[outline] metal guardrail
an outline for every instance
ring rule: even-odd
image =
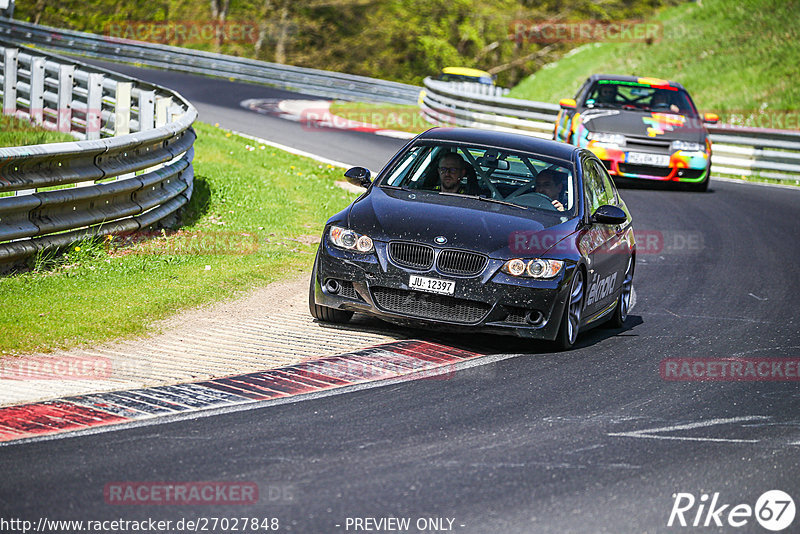
[[[12,20],[0,20],[0,38],[19,43],[31,43],[44,48],[65,51],[103,59],[133,63],[172,70],[234,79],[238,81],[253,82],[301,92],[306,94],[348,100],[409,104],[416,104],[420,87],[366,77],[321,70],[291,66],[165,45],[149,43],[61,29]]]
[[[424,115],[432,123],[521,133],[552,140],[556,117],[559,109],[559,105],[497,96],[474,94],[454,84],[426,78],[424,82],[425,90],[420,106]],[[745,128],[726,125],[707,126],[713,146],[712,173],[740,176],[757,176],[774,179],[800,181],[800,131]]]
[[[781,180],[791,180],[800,181],[800,131],[781,130],[727,126],[707,126],[713,145],[712,169],[714,173],[742,176],[757,176]]]
[[[446,82],[460,94],[465,94],[480,95],[494,97],[502,97],[507,95],[510,91],[510,89],[504,87],[482,83],[462,81],[463,82]]]
[[[488,129],[526,134],[551,140],[555,121],[559,108],[556,104],[543,103],[498,96],[478,94],[461,84],[447,82],[426,78],[424,82],[425,91],[420,106],[425,116],[433,123]]]
[[[193,190],[193,143],[196,137],[191,125],[197,117],[196,109],[178,94],[163,88],[55,55],[16,49],[0,41],[3,62],[0,80],[4,112],[51,129],[72,133],[79,141],[30,146],[0,148],[0,265],[16,262],[38,252],[68,245],[83,237],[134,231],[150,226],[169,217],[188,202]]]

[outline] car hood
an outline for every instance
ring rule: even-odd
[[[541,255],[577,230],[578,218],[568,219],[555,212],[551,214],[530,208],[525,210],[464,197],[444,195],[421,191],[396,190],[372,187],[369,193],[350,206],[347,223],[352,230],[369,235],[373,240],[386,242],[394,240],[403,240],[427,244],[438,247],[466,249],[478,251],[499,259],[518,257],[522,255]],[[437,242],[436,237],[446,239],[446,243]]]
[[[601,109],[589,109],[581,113],[581,121],[589,131],[615,133],[638,137],[650,137],[655,139],[676,140],[701,143],[705,141],[706,131],[701,118],[694,118],[672,113]]]

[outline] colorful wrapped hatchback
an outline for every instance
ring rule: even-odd
[[[601,160],[611,174],[618,178],[684,182],[691,190],[706,191],[709,182],[711,163],[711,145],[705,125],[716,123],[719,117],[711,113],[700,115],[687,91],[678,83],[659,79],[600,74],[591,76],[580,88],[574,99],[561,99],[553,139],[589,149]]]

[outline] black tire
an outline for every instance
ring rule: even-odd
[[[558,334],[555,341],[557,346],[560,350],[568,350],[574,345],[579,333],[580,323],[584,305],[584,277],[583,272],[580,268],[576,268],[570,287],[564,312]]]
[[[634,258],[632,255],[627,265],[625,275],[623,279],[622,290],[613,313],[605,325],[611,328],[622,328],[627,319],[630,306],[630,302],[633,283],[633,278],[635,263]]]
[[[316,262],[315,263],[310,282],[309,293],[309,309],[311,316],[320,321],[332,323],[347,323],[352,317],[354,312],[345,310],[340,310],[316,304],[315,297],[315,283],[317,275]]]

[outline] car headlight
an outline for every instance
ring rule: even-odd
[[[674,151],[682,150],[685,151],[704,151],[704,147],[701,143],[689,142],[678,140],[676,140],[671,142],[671,150]]]
[[[558,275],[564,265],[564,261],[560,260],[543,259],[538,258],[530,260],[516,259],[508,260],[501,269],[504,273],[517,277],[527,277],[541,279],[553,278]]]
[[[625,136],[621,134],[617,134],[600,132],[589,132],[587,136],[587,140],[594,141],[598,144],[620,146],[625,146],[626,142]]]
[[[369,253],[374,251],[374,247],[372,239],[368,236],[359,234],[352,230],[336,226],[331,226],[329,230],[329,238],[334,245],[341,248],[361,253]]]

